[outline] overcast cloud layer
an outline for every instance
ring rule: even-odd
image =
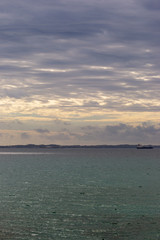
[[[159,128],[160,110],[160,40],[160,2],[156,0],[80,0],[40,0],[36,1],[26,0],[0,0],[0,7],[0,112],[0,134],[1,138],[0,145],[25,143],[96,144],[139,143],[137,142],[160,144]]]

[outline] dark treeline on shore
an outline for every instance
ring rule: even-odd
[[[138,146],[136,145],[123,144],[115,145],[63,145],[51,144],[47,145],[43,144],[38,145],[34,144],[28,144],[26,145],[12,145],[0,146],[0,148],[135,148]],[[155,148],[160,148],[160,145],[155,145],[157,146],[152,146]]]

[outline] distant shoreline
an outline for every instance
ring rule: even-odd
[[[135,148],[138,146],[136,145],[125,144],[113,145],[63,145],[51,144],[47,145],[43,144],[38,145],[34,144],[29,144],[25,145],[12,145],[0,146],[0,148],[29,148],[33,149],[38,148],[53,149],[62,148]],[[160,148],[160,145],[151,145],[155,148]]]

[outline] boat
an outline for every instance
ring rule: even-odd
[[[144,145],[138,144],[137,147],[137,149],[153,149],[153,146],[151,145]]]

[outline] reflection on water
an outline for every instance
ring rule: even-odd
[[[38,155],[41,154],[39,155],[46,154],[53,154],[55,153],[43,152],[0,152],[0,155],[34,155],[34,154]]]
[[[60,149],[56,149],[53,154],[36,153],[22,154],[0,154],[0,239],[45,240],[54,239],[58,240],[63,239],[77,240],[84,239],[105,239],[109,240],[116,239],[143,240],[160,239],[160,200],[159,177],[160,166],[159,157],[160,149],[155,149],[149,152],[132,149]]]

